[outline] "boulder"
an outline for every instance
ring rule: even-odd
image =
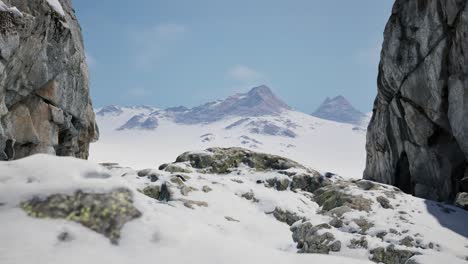
[[[29,1],[25,0],[3,0],[7,8],[0,9],[0,160],[10,160],[22,158],[37,153],[44,153],[83,158],[88,158],[89,143],[98,139],[98,131],[89,93],[89,77],[83,45],[81,30],[70,1],[60,0],[61,9],[57,9],[46,0]]]
[[[331,232],[323,231],[331,228],[331,226],[327,224],[322,224],[314,226],[309,222],[303,222],[303,223],[291,226],[291,230],[293,233],[293,239],[297,244],[300,253],[308,253],[327,254],[331,251],[335,252],[339,252],[341,249],[341,241],[335,239],[335,236]]]
[[[291,168],[304,168],[303,166],[291,160],[281,157],[273,155],[255,152],[240,148],[211,148],[199,153],[191,152],[187,152],[181,155],[176,159],[176,163],[188,162],[193,168],[199,169],[199,171],[204,173],[225,174],[230,172],[238,168],[242,165],[247,166],[257,171],[283,170],[287,170]]]
[[[65,219],[79,223],[88,228],[107,237],[114,244],[118,243],[120,236],[120,231],[125,223],[141,216],[140,211],[134,207],[132,195],[131,191],[124,189],[118,189],[108,193],[89,193],[78,191],[72,195],[57,194],[49,196],[44,199],[37,197],[21,203],[21,208],[30,216],[38,218],[42,218]]]
[[[468,73],[466,65],[468,44],[468,8],[464,0],[441,1],[423,1],[397,0],[394,5],[391,16],[386,26],[379,70],[378,83],[378,94],[374,104],[373,115],[368,129],[367,144],[367,163],[363,178],[397,186],[405,192],[419,197],[441,201],[452,202],[461,188],[460,181],[466,173],[468,161],[468,123],[466,119],[468,115],[468,83],[465,78]]]
[[[397,249],[392,245],[391,245],[386,248],[381,247],[370,250],[371,255],[372,253],[371,260],[377,263],[392,264],[404,264],[412,257],[419,254],[419,253],[407,250],[403,250]]]

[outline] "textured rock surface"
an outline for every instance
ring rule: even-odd
[[[89,86],[88,67],[86,63],[81,32],[70,0],[60,0],[61,9],[54,8],[45,0],[30,1],[22,0],[3,0],[6,6],[17,8],[21,13],[8,9],[0,10],[0,160],[18,159],[36,153],[46,153],[83,158],[88,156],[89,143],[97,138],[98,134],[89,94]]]
[[[187,152],[181,155],[176,159],[176,163],[189,163],[194,168],[199,169],[199,172],[210,173],[215,173],[219,174],[228,173],[242,165],[249,167],[258,171],[279,170],[287,170],[291,168],[304,168],[303,166],[291,160],[281,157],[273,155],[255,152],[241,148],[211,148],[203,152],[195,153],[197,152]]]
[[[457,193],[462,191],[461,180],[467,172],[468,142],[468,92],[466,76],[468,72],[467,56],[468,40],[468,7],[465,0],[446,0],[426,1],[397,0],[386,28],[378,79],[378,95],[375,102],[373,116],[368,130],[367,149],[367,166],[364,174],[364,178],[394,185],[406,192],[421,197],[442,201],[453,201]]]
[[[141,212],[133,206],[133,200],[131,191],[124,189],[120,189],[107,193],[86,193],[79,191],[71,196],[59,194],[49,196],[46,199],[34,198],[21,204],[21,208],[30,216],[38,218],[43,218],[64,219],[76,222],[101,234],[109,238],[112,243],[117,244],[120,237],[120,232],[125,223],[141,216]]]

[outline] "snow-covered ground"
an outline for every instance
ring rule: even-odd
[[[293,212],[316,225],[329,222],[333,217],[319,213],[319,205],[311,199],[311,194],[293,190],[278,191],[258,182],[274,177],[283,178],[288,176],[275,171],[257,172],[241,167],[233,173],[224,175],[206,174],[197,172],[185,173],[186,181],[178,186],[171,179],[178,176],[165,171],[154,170],[148,173],[159,176],[157,181],[151,182],[151,177],[138,177],[137,172],[129,168],[116,167],[110,170],[87,161],[41,155],[37,155],[22,160],[0,163],[0,264],[35,263],[39,264],[86,263],[138,263],[161,262],[178,264],[193,263],[269,263],[370,263],[368,249],[348,249],[350,239],[365,237],[368,241],[369,250],[379,246],[398,245],[400,240],[406,236],[412,236],[420,246],[404,248],[423,254],[418,263],[466,263],[463,259],[468,256],[468,240],[466,236],[466,223],[468,212],[453,207],[430,202],[395,191],[390,185],[367,191],[354,187],[349,187],[349,192],[373,200],[371,212],[350,211],[342,218],[345,224],[342,228],[329,229],[342,243],[341,250],[330,255],[298,254],[288,225],[277,220],[269,212],[277,208]],[[41,219],[30,217],[20,208],[19,203],[37,196],[43,199],[52,194],[71,194],[78,190],[94,193],[108,192],[120,186],[132,191],[135,206],[143,215],[125,224],[118,246],[111,244],[107,238],[77,223],[61,219]],[[149,185],[171,184],[172,197],[168,203],[158,201],[138,192]],[[360,229],[346,220],[364,216],[373,226],[364,233],[352,231]],[[375,201],[376,197],[391,190],[395,197],[388,200],[394,209],[384,209]],[[185,201],[199,201],[207,204],[190,208],[184,205]],[[248,192],[254,193],[257,202],[247,200],[240,196]],[[376,234],[383,231],[389,232],[384,239],[377,238]],[[183,195],[181,187],[190,187],[191,191]],[[395,234],[387,231],[395,228]],[[431,242],[433,249],[428,248]]]
[[[285,110],[279,115],[248,117],[231,116],[213,123],[189,124],[176,123],[163,112],[159,114],[157,109],[145,107],[118,107],[122,112],[112,112],[97,116],[97,120],[100,130],[100,141],[91,145],[90,154],[90,160],[98,162],[117,162],[123,165],[138,168],[154,167],[173,160],[178,154],[188,150],[194,150],[205,149],[209,147],[242,147],[258,151],[284,156],[321,171],[329,171],[350,178],[361,178],[365,165],[365,142],[366,132],[364,126],[360,127],[321,119],[300,112],[289,110]],[[149,116],[153,113],[157,118],[159,123],[157,128],[148,130],[142,129],[135,129],[117,130],[133,117],[140,115]],[[264,126],[281,128],[275,135],[263,133]],[[249,119],[236,126],[232,125],[245,119]]]

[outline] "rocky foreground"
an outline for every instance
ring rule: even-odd
[[[466,263],[468,256],[468,231],[466,227],[467,211],[456,207],[409,196],[397,188],[364,180],[346,180],[330,173],[323,175],[286,158],[235,148],[226,149],[214,148],[205,151],[184,153],[173,163],[138,171],[110,163],[98,165],[75,159],[38,155],[17,161],[0,164],[0,254],[0,263],[123,263],[164,260],[173,263],[282,263],[287,262],[308,263],[315,261],[330,263]]]

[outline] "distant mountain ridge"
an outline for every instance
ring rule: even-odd
[[[254,117],[272,115],[279,115],[283,111],[292,109],[288,105],[276,96],[269,87],[263,85],[254,88],[246,93],[239,93],[222,100],[213,101],[190,109],[184,106],[172,107],[162,110],[146,106],[141,106],[129,107],[132,109],[137,109],[149,112],[146,117],[139,114],[132,117],[128,124],[124,125],[121,130],[137,128],[148,129],[157,127],[157,122],[156,117],[164,116],[173,119],[176,123],[187,124],[212,123],[228,117],[236,116],[243,117]],[[97,110],[97,116],[116,115],[121,115],[123,107],[110,105]]]
[[[367,115],[363,113],[358,110],[344,97],[340,95],[333,98],[327,98],[312,115],[313,116],[324,119],[343,123],[347,123],[357,125],[361,125],[367,120]]]
[[[279,114],[284,110],[290,110],[291,108],[274,94],[269,87],[262,85],[263,86],[256,87],[245,93],[240,93],[229,97],[223,100],[214,101],[185,111],[179,111],[184,109],[180,107],[176,108],[177,112],[173,112],[176,122],[185,124],[208,123],[217,121],[229,116],[256,116],[275,115]]]

